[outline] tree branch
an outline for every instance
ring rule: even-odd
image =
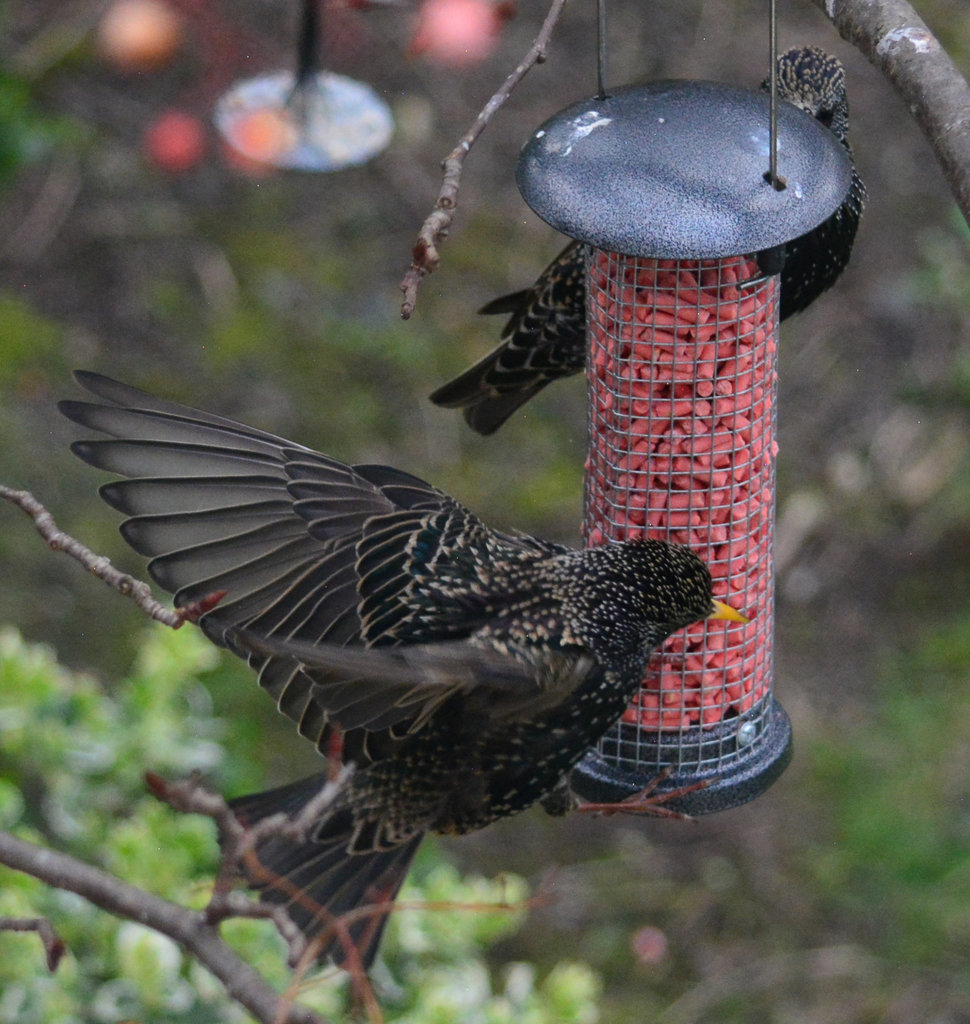
[[[228,994],[263,1024],[327,1024],[324,1018],[310,1010],[293,1004],[274,991],[257,971],[236,954],[220,937],[203,912],[191,911],[139,889],[110,874],[62,853],[26,842],[8,833],[0,832],[0,863],[33,877],[53,887],[73,892],[115,916],[140,923],[171,938],[190,953],[223,984]]]
[[[381,906],[366,906],[335,917],[284,878],[269,871],[259,860],[256,847],[263,838],[278,836],[297,842],[305,842],[310,831],[345,787],[355,770],[351,764],[341,767],[293,817],[281,812],[269,816],[248,827],[241,824],[223,797],[207,789],[197,775],[171,783],[152,772],[146,774],[146,781],[154,795],[180,813],[199,814],[211,818],[219,830],[222,856],[211,899],[203,912],[206,922],[213,926],[226,918],[242,916],[271,919],[289,948],[289,963],[295,973],[284,998],[290,998],[307,972],[315,963],[320,950],[332,935],[336,935],[343,946],[346,959],[343,967],[350,975],[356,996],[366,1011],[371,1024],[382,1024],[383,1018],[376,996],[361,962],[358,948],[348,929],[360,916],[378,921],[387,911]],[[250,880],[271,885],[302,904],[327,923],[325,930],[309,943],[282,906],[273,907],[250,900],[230,888],[240,875],[241,867]]]
[[[306,829],[310,822],[302,815],[293,823],[283,814],[262,822],[254,829],[242,829],[225,800],[204,790],[196,778],[172,785],[150,772],[145,778],[153,793],[180,811],[207,815],[215,821],[226,841],[211,903],[199,913],[164,900],[67,855],[17,839],[0,831],[0,863],[36,878],[50,886],[74,892],[117,917],[136,921],[175,940],[225,985],[227,993],[263,1024],[328,1024],[321,1016],[293,1004],[290,991],[282,997],[221,939],[216,928],[223,919],[241,916],[271,918],[289,947],[292,961],[313,963],[313,957],[306,958],[307,943],[280,908],[268,908],[229,891],[237,861],[255,859],[254,843],[267,834]],[[150,618],[176,629],[214,607],[225,594],[218,591],[185,608],[170,610],[154,599],[147,584],[114,568],[106,557],[98,555],[58,528],[51,513],[30,493],[0,484],[0,498],[17,506],[33,519],[36,529],[53,550],[66,553],[115,590],[129,598]],[[0,918],[0,930],[36,931],[44,943],[49,968],[54,971],[65,947],[47,920]],[[345,780],[350,769],[342,769],[308,805],[307,813],[320,813]]]
[[[180,628],[186,621],[195,622],[204,613],[214,607],[225,595],[225,591],[217,591],[184,608],[170,609],[153,598],[148,584],[115,568],[107,557],[98,555],[74,538],[59,529],[51,513],[28,491],[14,489],[0,483],[0,498],[20,507],[33,521],[38,532],[47,542],[52,550],[60,551],[75,559],[91,573],[124,596],[130,598],[148,617],[174,629]]]
[[[401,310],[402,319],[408,319],[415,309],[418,289],[424,277],[436,269],[440,260],[438,245],[446,234],[453,220],[465,157],[494,115],[504,104],[519,83],[533,66],[546,60],[549,40],[566,4],[566,0],[552,0],[550,8],[535,40],[523,59],[479,113],[474,122],[443,162],[443,182],[432,212],[421,226],[412,253],[412,263],[400,285],[404,295]]]
[[[833,23],[842,37],[862,52],[870,62],[881,71],[904,100],[933,150],[964,218],[970,223],[970,86],[930,30],[906,0],[812,0]]]

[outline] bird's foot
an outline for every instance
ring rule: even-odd
[[[203,615],[215,608],[229,592],[223,589],[214,591],[205,595],[201,598],[186,605],[177,607],[175,611],[177,618],[177,624],[172,628],[178,628],[186,622],[197,623]]]
[[[540,799],[539,803],[548,815],[559,817],[563,816],[577,809],[581,802],[579,798],[570,788],[568,776],[560,781],[556,787]]]
[[[671,819],[694,821],[693,816],[662,805],[688,794],[706,788],[712,780],[701,780],[666,792],[656,793],[656,788],[672,774],[673,768],[669,766],[661,771],[640,790],[621,801],[606,803],[581,802],[575,809],[581,812],[608,815],[620,813],[649,815]]]

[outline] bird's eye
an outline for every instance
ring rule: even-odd
[[[816,116],[819,123],[826,127],[830,127],[832,123],[834,115],[834,111],[830,109],[821,109]]]

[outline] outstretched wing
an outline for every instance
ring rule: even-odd
[[[324,747],[331,721],[342,726],[339,713],[317,701],[309,677],[292,672],[292,661],[240,647],[233,638],[241,630],[262,638],[331,645],[408,643],[467,635],[479,625],[473,605],[449,604],[433,587],[457,556],[466,562],[454,571],[487,567],[489,545],[510,545],[531,551],[534,541],[496,537],[459,503],[417,478],[386,466],[353,466],[231,420],[162,400],[97,374],[77,373],[79,383],[102,402],[61,402],[60,409],[69,419],[107,437],[76,442],[71,449],[88,464],[128,478],[101,487],[103,499],[127,516],[121,532],[135,550],[150,557],[149,573],[182,606],[224,589],[226,597],[199,620],[209,639],[245,657],[259,670],[260,682],[305,734]],[[374,718],[355,713],[352,729],[383,734],[368,741],[373,754],[393,741],[378,694],[367,703]],[[345,736],[347,755],[365,761],[364,736]],[[406,716],[394,719],[397,729],[407,729]]]

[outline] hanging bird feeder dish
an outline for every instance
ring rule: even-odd
[[[394,122],[389,108],[370,86],[345,76],[325,71],[314,71],[299,82],[292,72],[278,70],[237,83],[220,98],[214,112],[215,124],[227,143],[245,157],[257,163],[292,170],[311,172],[329,172],[365,163],[386,148],[393,134]]]
[[[574,771],[570,785],[582,799],[596,803],[621,801],[666,772],[658,793],[705,783],[665,806],[697,815],[752,800],[776,780],[791,758],[791,727],[787,716],[772,694],[774,591],[772,548],[775,512],[775,407],[780,255],[785,244],[814,228],[834,212],[850,189],[852,169],[844,148],[812,116],[788,104],[778,105],[775,162],[770,164],[770,96],[709,82],[661,81],[576,103],[544,123],[524,146],[517,168],[518,185],[528,205],[550,225],[586,244],[589,432],[583,533],[589,545],[654,537],[688,545],[707,562],[716,595],[749,615],[749,624],[707,622],[678,633],[655,654],[633,706]]]
[[[772,249],[802,235],[826,219],[840,205],[851,184],[852,166],[842,145],[810,115],[789,104],[778,105],[778,184],[766,177],[770,153],[770,96],[713,82],[673,80],[620,89],[607,96],[577,102],[541,125],[524,147],[517,166],[517,181],[524,199],[542,219],[565,234],[610,251],[659,259],[693,260],[726,257]]]
[[[395,127],[390,108],[369,85],[322,69],[322,7],[319,0],[302,0],[300,27],[297,39],[295,72],[275,71],[235,83],[216,103],[213,122],[231,149],[258,165],[310,172],[328,172],[365,163],[388,146]]]

